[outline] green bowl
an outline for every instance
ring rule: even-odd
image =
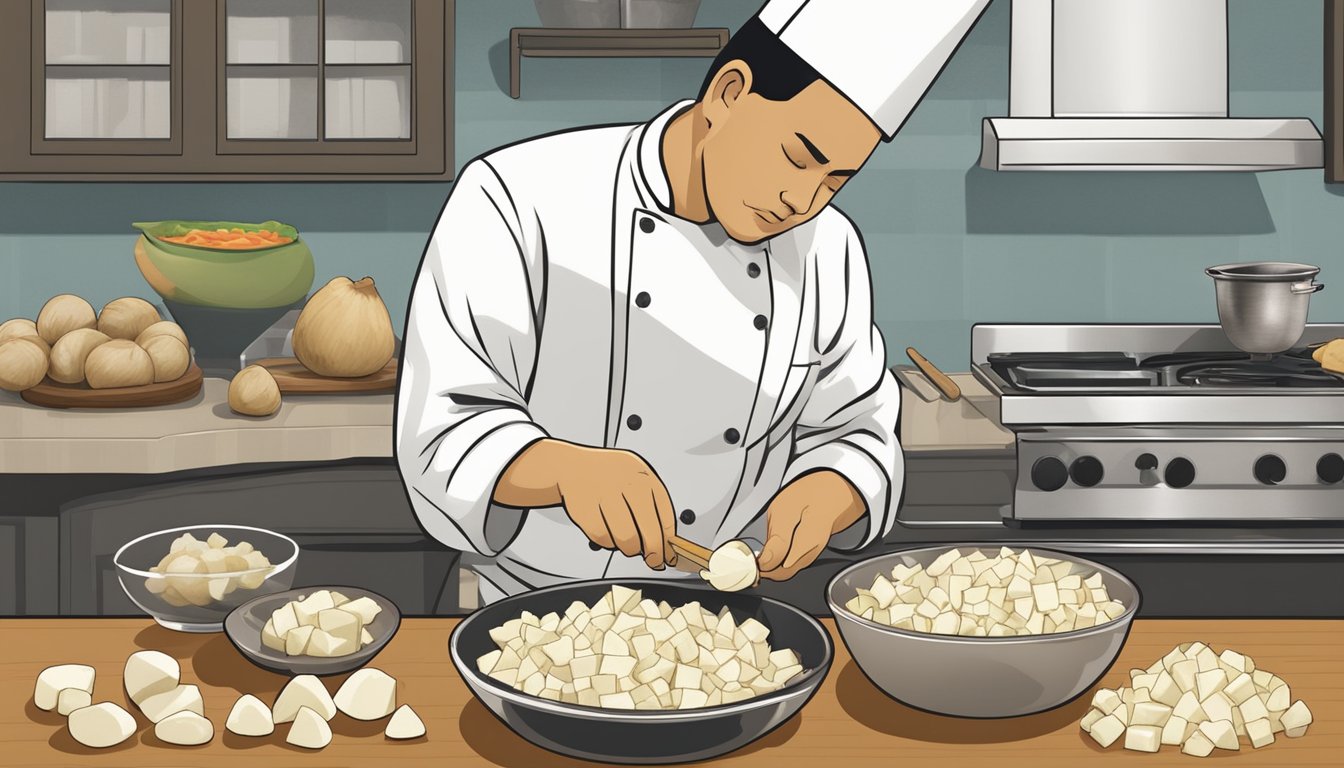
[[[135,260],[142,274],[154,290],[166,300],[202,307],[248,309],[286,307],[305,298],[313,282],[315,271],[311,251],[293,228],[276,222],[260,223],[166,221],[133,224],[144,233],[135,244]],[[234,227],[250,231],[269,229],[295,238],[291,243],[254,249],[216,249],[166,242],[158,238],[183,234],[192,228],[211,229]]]

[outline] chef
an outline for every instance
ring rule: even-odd
[[[428,534],[455,550],[478,576],[483,602],[557,583],[600,578],[684,577],[668,541],[675,534],[711,548],[737,538],[756,545],[762,578],[784,581],[827,550],[853,551],[880,539],[893,525],[904,469],[895,429],[900,399],[874,319],[864,244],[850,221],[829,203],[882,140],[893,137],[990,0],[771,0],[737,32],[713,64],[697,99],[673,105],[648,123],[576,130],[529,140],[490,152],[466,165],[440,215],[420,266],[409,309],[395,419],[397,461],[415,513]]]

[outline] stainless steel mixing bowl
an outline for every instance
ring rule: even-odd
[[[1113,664],[1126,639],[1140,603],[1140,593],[1132,582],[1108,567],[1064,553],[1029,547],[1029,551],[1075,564],[1075,573],[1100,572],[1109,595],[1127,607],[1123,616],[1108,623],[1076,631],[1033,636],[977,637],[931,634],[893,628],[859,617],[844,607],[860,587],[868,589],[879,571],[888,577],[896,564],[927,566],[940,555],[955,547],[966,554],[979,550],[990,556],[998,553],[1000,545],[963,544],[910,550],[882,555],[853,565],[838,574],[827,587],[827,598],[843,640],[855,662],[873,684],[888,695],[912,707],[941,714],[975,718],[997,718],[1029,715],[1064,705],[1089,689]]]
[[[619,580],[584,582],[538,590],[508,598],[480,609],[458,625],[449,640],[452,661],[477,698],[511,730],[539,747],[585,760],[632,764],[656,764],[698,761],[728,753],[760,738],[788,720],[813,696],[832,663],[833,647],[828,633],[816,620],[791,605],[746,593],[721,593],[705,587],[666,581]],[[549,612],[563,612],[575,599],[593,605],[616,584],[643,591],[644,597],[678,606],[695,600],[714,613],[727,605],[737,623],[753,616],[770,630],[768,641],[773,648],[790,648],[798,653],[805,671],[780,690],[742,702],[714,707],[673,711],[604,709],[558,702],[524,694],[477,671],[476,658],[497,648],[487,632],[528,610],[539,616]]]

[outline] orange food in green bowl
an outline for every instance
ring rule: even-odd
[[[253,223],[190,221],[164,221],[132,224],[143,233],[135,244],[135,261],[145,279],[164,299],[197,306],[220,308],[258,309],[288,306],[306,297],[314,279],[314,265],[311,252],[294,227],[273,221]]]

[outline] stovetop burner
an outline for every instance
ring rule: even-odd
[[[988,362],[1003,379],[1018,388],[1031,391],[1067,390],[1084,391],[1164,387],[1171,388],[1237,388],[1243,389],[1344,388],[1344,377],[1325,370],[1311,358],[1311,348],[1298,348],[1266,360],[1255,359],[1244,353],[1214,352],[1178,353],[1142,356],[1119,352],[1001,353],[989,354]]]

